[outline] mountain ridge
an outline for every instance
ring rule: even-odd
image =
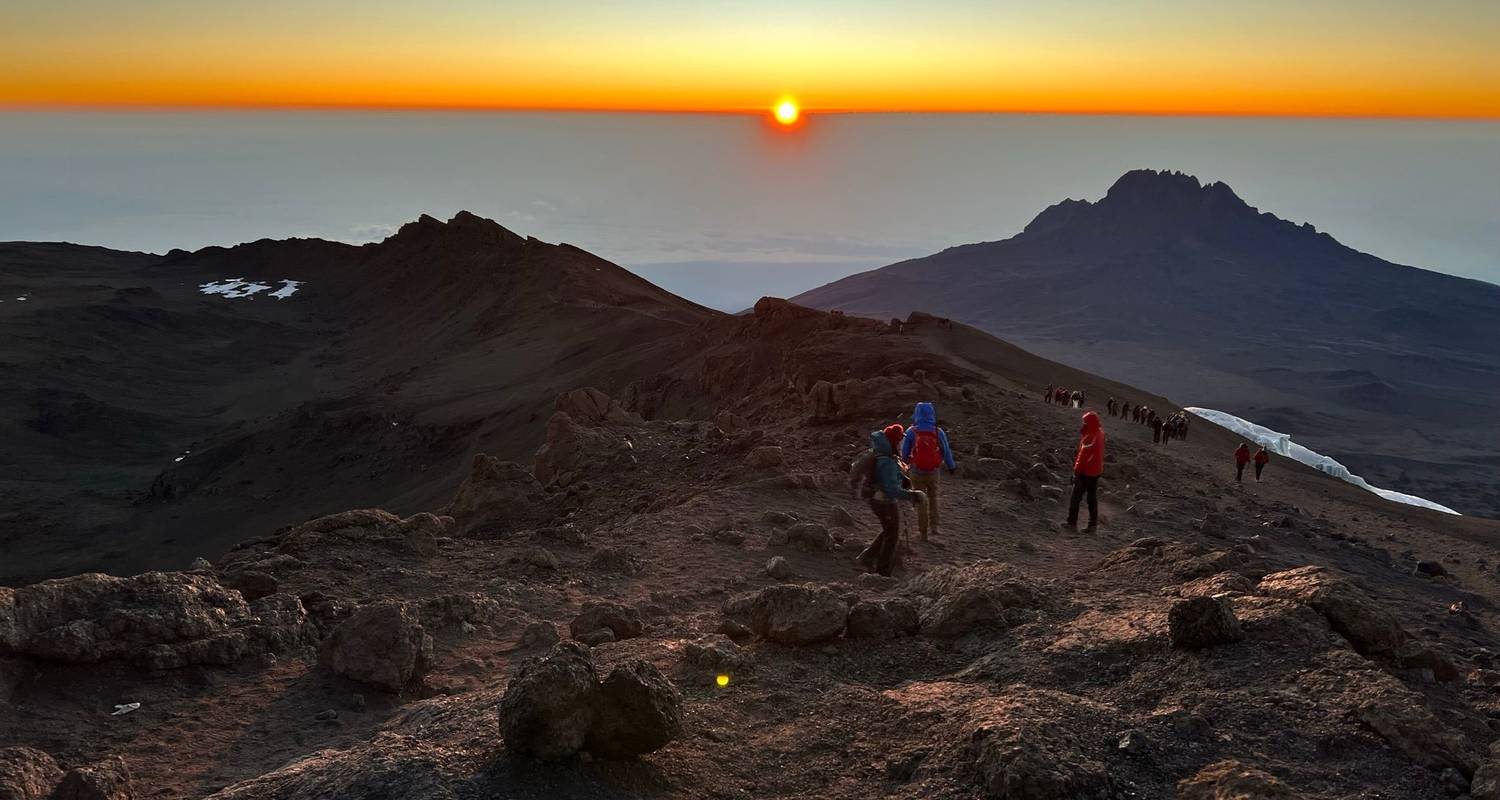
[[[1346,246],[1307,223],[1293,223],[1249,206],[1225,184],[1181,174],[1138,169],[1121,176],[1099,201],[1066,200],[1046,208],[1021,232],[1007,239],[957,246],[827,284],[792,298],[807,305],[880,318],[900,317],[917,309],[965,321],[1049,357],[1253,420],[1259,408],[1291,406],[1332,412],[1340,420],[1329,430],[1292,431],[1320,450],[1353,462],[1376,483],[1395,483],[1410,494],[1447,496],[1450,505],[1476,513],[1500,514],[1500,494],[1463,461],[1480,454],[1462,428],[1477,410],[1469,398],[1500,390],[1500,286],[1393,263]],[[1321,368],[1355,364],[1397,389],[1400,413],[1346,407],[1347,400],[1319,387],[1264,382],[1257,371],[1300,361]],[[1395,444],[1412,423],[1442,429],[1439,443],[1414,454]],[[1427,464],[1416,469],[1394,467],[1397,460]]]

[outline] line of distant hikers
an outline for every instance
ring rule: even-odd
[[[1181,410],[1164,417],[1154,410],[1141,404],[1132,406],[1129,402],[1121,402],[1110,396],[1105,404],[1106,410],[1111,417],[1126,419],[1152,429],[1153,443],[1166,444],[1173,439],[1186,441],[1192,416]],[[1082,390],[1069,390],[1064,387],[1049,385],[1044,394],[1044,402],[1075,408],[1082,408],[1087,397]]]
[[[860,554],[856,562],[865,569],[889,577],[902,558],[900,502],[910,502],[916,507],[918,536],[923,543],[938,537],[940,476],[944,470],[954,475],[957,466],[946,431],[938,426],[935,405],[929,401],[916,403],[910,429],[898,423],[870,432],[870,447],[850,465],[849,484],[854,497],[867,502],[881,527],[881,532]],[[1073,484],[1066,525],[1076,531],[1081,504],[1086,500],[1089,518],[1086,531],[1093,532],[1099,524],[1097,492],[1105,461],[1105,436],[1099,416],[1093,411],[1084,412],[1073,465]],[[1154,443],[1164,444],[1174,438],[1186,441],[1191,416],[1181,409],[1164,418],[1149,407],[1116,401],[1112,396],[1105,405],[1110,416],[1151,427]],[[1242,442],[1234,453],[1237,481],[1242,482],[1245,465],[1255,463],[1254,478],[1258,481],[1271,456],[1264,445],[1252,456],[1249,446]],[[1080,408],[1086,397],[1082,391],[1049,386],[1044,397],[1048,403]]]

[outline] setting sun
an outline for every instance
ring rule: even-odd
[[[789,126],[797,122],[800,112],[798,107],[794,100],[790,99],[784,99],[778,103],[774,109],[774,115],[777,121],[783,125]]]

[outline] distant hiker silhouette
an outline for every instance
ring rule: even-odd
[[[869,458],[857,459],[850,471],[864,469],[864,475],[851,474],[851,482],[856,482],[861,497],[868,500],[871,510],[882,527],[880,534],[858,557],[858,562],[863,566],[873,565],[878,575],[889,576],[892,572],[896,561],[900,532],[900,517],[896,502],[908,501],[920,504],[927,500],[922,492],[904,489],[901,484],[902,476],[892,445],[884,430],[871,431]]]
[[[1079,441],[1075,458],[1073,491],[1070,499],[1067,526],[1076,531],[1081,501],[1087,496],[1089,520],[1086,530],[1092,532],[1098,527],[1097,489],[1104,462],[1105,436],[1099,417],[1095,412],[1090,411],[1083,414]]]
[[[926,495],[926,503],[918,505],[918,533],[923,542],[937,535],[939,522],[938,495],[940,473],[944,467],[952,474],[956,466],[946,433],[937,426],[935,407],[931,402],[918,402],[914,410],[914,422],[903,438],[900,450],[902,460],[908,463],[912,486]]]
[[[1244,469],[1251,459],[1251,454],[1247,443],[1241,443],[1235,451],[1234,455],[1236,466],[1236,481],[1241,483]]]
[[[1262,444],[1254,456],[1254,473],[1256,481],[1260,481],[1262,471],[1271,458],[1264,444]]]
[[[1044,395],[1044,402],[1052,405],[1054,396],[1055,388],[1053,385],[1049,384]]]

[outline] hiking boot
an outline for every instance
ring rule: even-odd
[[[1091,522],[1085,527],[1084,532],[1087,533],[1092,533],[1096,532],[1099,526],[1097,522]],[[1076,525],[1075,528],[1076,531]]]

